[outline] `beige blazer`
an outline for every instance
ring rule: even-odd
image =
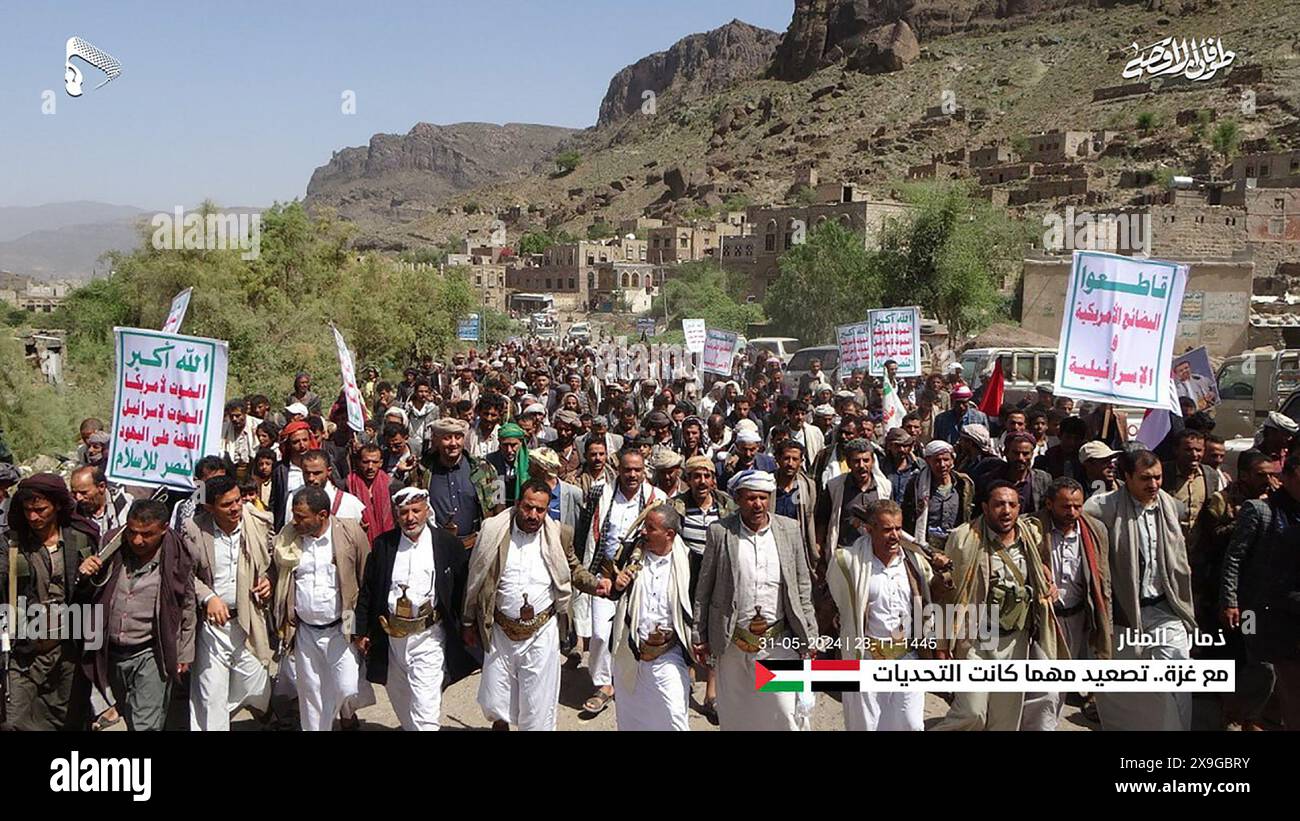
[[[264,666],[270,662],[272,655],[266,609],[254,605],[251,595],[254,577],[269,579],[272,515],[245,504],[241,518],[241,547],[236,570],[235,620],[248,636],[248,643],[254,655]],[[184,524],[181,535],[183,544],[193,560],[195,575],[195,600],[198,611],[205,608],[205,600],[214,593],[206,580],[212,580],[215,564],[214,532],[217,526],[206,509],[200,508],[193,517]]]
[[[350,642],[353,632],[354,612],[363,577],[365,564],[370,552],[370,543],[358,520],[345,520],[331,517],[330,524],[335,567],[337,572],[344,632]],[[272,555],[277,572],[275,584],[274,623],[282,644],[281,653],[287,653],[292,649],[297,623],[296,612],[293,600],[295,571],[301,560],[301,548],[298,541],[299,535],[291,521],[284,526],[273,542]]]

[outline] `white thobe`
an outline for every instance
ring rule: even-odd
[[[607,598],[592,596],[591,601],[592,634],[590,639],[588,664],[593,683],[597,687],[612,686],[612,655],[610,647],[612,623],[617,603]],[[620,489],[613,494],[607,530],[604,535],[606,541],[621,537],[640,513],[640,495],[634,495],[632,499],[626,499]],[[603,550],[603,545],[595,545],[592,549]]]
[[[331,515],[337,519],[360,521],[364,517],[365,508],[361,500],[352,494],[337,488],[331,483],[327,482],[325,488],[332,510],[336,499],[342,493],[342,498],[338,503],[338,510]]]
[[[287,471],[285,489],[284,508],[282,512],[285,522],[292,522],[292,513],[293,495],[300,489],[306,485],[301,468],[291,463]]]
[[[233,534],[227,534],[219,526],[213,529],[213,595],[221,599],[231,610],[231,617],[224,626],[217,626],[203,617],[196,630],[196,653],[191,676],[190,699],[191,730],[228,731],[230,715],[246,704],[260,711],[266,711],[270,696],[270,679],[267,670],[246,645],[247,634],[238,624],[234,613],[238,564],[242,542],[242,529],[237,526]]]
[[[490,646],[486,653],[477,701],[489,721],[506,721],[522,730],[555,730],[561,671],[558,622],[553,616],[543,627],[527,639],[515,641],[508,637],[500,625],[494,624]],[[528,535],[513,525],[506,563],[497,586],[496,607],[510,617],[518,619],[525,597],[536,615],[541,615],[554,602],[554,585],[544,560],[541,530]]]
[[[866,631],[868,636],[878,639],[911,639],[913,634],[912,591],[904,559],[900,552],[887,566],[874,554],[870,556],[871,571],[867,587]],[[898,730],[923,731],[925,693],[921,691],[843,693],[841,700],[846,730],[855,731]],[[916,653],[908,653],[903,659],[916,659]]]
[[[656,659],[638,661],[629,654],[615,654],[614,665],[636,664],[635,683],[630,692],[619,691],[615,704],[617,729],[621,731],[640,731],[689,730],[690,679],[683,646],[679,644]],[[668,631],[673,631],[672,553],[661,556],[646,552],[643,557],[643,565],[635,580],[640,595],[636,640],[641,643],[659,626]]]
[[[725,642],[725,648],[718,656],[717,689],[717,709],[722,730],[796,730],[804,728],[797,714],[798,694],[785,692],[762,693],[754,689],[754,661],[766,659],[792,659],[800,657],[795,649],[779,646],[748,654],[735,645],[730,636],[711,637],[711,642]],[[741,523],[741,535],[735,560],[738,579],[735,594],[737,624],[744,626],[752,620],[756,606],[771,625],[785,616],[780,594],[781,572],[774,534],[769,526],[756,534]]]
[[[386,689],[403,730],[438,730],[440,726],[441,694],[444,675],[445,638],[444,625],[440,622],[429,629],[407,637],[389,639],[389,668]],[[388,610],[393,612],[405,584],[406,596],[417,611],[426,601],[436,608],[437,602],[435,580],[436,572],[431,531],[425,526],[415,542],[403,533],[400,539],[393,567],[392,583],[388,595]]]
[[[335,716],[348,700],[356,698],[360,689],[361,669],[359,654],[348,639],[341,622],[342,607],[330,527],[326,527],[320,537],[300,536],[301,559],[294,571],[294,604],[299,626],[295,634],[292,664],[281,672],[292,677],[299,702],[300,721],[303,731],[330,731]]]

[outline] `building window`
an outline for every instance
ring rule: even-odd
[[[570,277],[568,282],[568,286],[569,290],[576,290],[576,278]]]
[[[784,248],[788,249],[792,247],[792,239],[793,235],[792,232],[786,231],[784,238]]]
[[[683,236],[679,238],[679,245],[681,248],[685,248],[688,246],[688,242],[687,237]]]
[[[1269,236],[1280,236],[1284,233],[1285,227],[1285,220],[1281,217],[1272,217],[1269,221]]]
[[[546,278],[545,283],[545,287],[547,290],[551,290],[553,286],[552,283],[552,278]]]
[[[621,287],[625,288],[629,287],[629,276],[625,271],[621,276]]]
[[[770,233],[766,235],[765,242],[765,250],[769,252],[775,251],[775,234]]]
[[[595,259],[594,255],[589,254],[587,257],[587,265],[595,265]],[[602,261],[604,261],[603,259],[602,257]]]
[[[1274,208],[1277,210],[1284,210],[1285,204],[1285,199],[1282,197],[1275,197],[1274,200]]]

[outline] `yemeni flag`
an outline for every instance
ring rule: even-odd
[[[900,427],[902,419],[906,414],[906,410],[898,394],[897,388],[886,375],[883,380],[882,399],[882,419],[883,427],[886,432],[894,428]]]
[[[985,390],[983,398],[977,408],[991,419],[998,416],[1004,400],[1004,375],[1000,362],[995,361],[993,371]]]

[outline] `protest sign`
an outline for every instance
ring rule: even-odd
[[[700,368],[703,372],[726,376],[731,376],[735,356],[738,345],[738,335],[731,332],[715,329],[708,329],[703,356]]]
[[[683,319],[682,323],[687,352],[696,354],[703,353],[707,336],[707,331],[704,319]]]
[[[461,341],[480,341],[480,314],[470,314],[467,318],[458,322],[457,339]]]
[[[921,375],[920,311],[917,306],[883,309],[874,309],[868,312],[870,347],[869,374],[880,377],[885,371],[885,363],[891,359],[897,363],[897,376],[902,377],[913,377]],[[844,367],[841,363],[840,370],[844,373]]]
[[[841,374],[848,375],[854,369],[870,367],[871,347],[870,326],[868,322],[862,322],[837,326],[837,343],[839,351],[839,362],[838,367]]]
[[[168,316],[162,328],[163,333],[177,333],[186,315],[192,293],[193,288],[186,288],[174,297],[170,307]]]
[[[1167,409],[1171,402],[1172,381],[1168,377],[1188,268],[1175,262],[1127,257],[1092,251],[1075,251],[1067,292],[1061,331],[1055,389],[1058,396],[1141,407]]]
[[[1172,369],[1177,396],[1191,399],[1195,403],[1197,411],[1208,410],[1219,404],[1220,400],[1216,378],[1205,346],[1200,346],[1174,359]]]
[[[220,453],[229,350],[225,341],[128,328],[114,328],[117,371],[113,421],[106,474],[109,481],[126,484],[194,489],[193,467],[202,456]]]
[[[351,353],[348,349],[341,333],[331,324],[332,329],[338,353],[348,414],[348,427],[359,434],[364,428],[364,414],[362,404],[361,393],[356,382],[354,365]]]
[[[652,317],[641,317],[636,320],[636,329],[638,334],[644,334],[648,336],[653,336],[656,332],[656,320]]]

